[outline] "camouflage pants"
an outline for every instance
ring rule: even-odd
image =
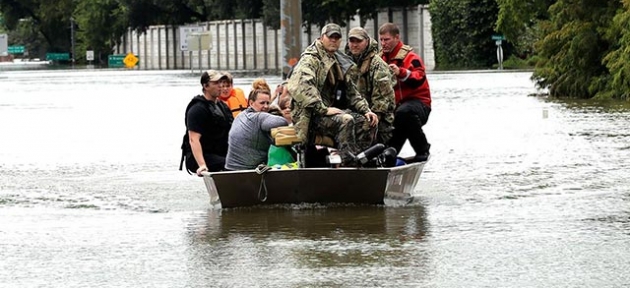
[[[394,129],[393,125],[394,121],[393,114],[375,113],[379,116],[378,130],[376,136],[375,143],[381,143],[387,145],[392,137]]]
[[[338,150],[343,162],[343,167],[356,166],[355,156],[364,150],[369,148],[374,139],[375,131],[375,127],[370,127],[369,122],[364,116],[354,112],[346,111],[344,113],[330,116],[318,117],[314,117],[315,124],[312,131],[315,135],[326,136],[334,139],[335,145]]]

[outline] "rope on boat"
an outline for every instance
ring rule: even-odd
[[[262,176],[260,186],[259,185],[258,197],[261,202],[265,202],[267,199],[268,191],[266,186],[265,177],[266,172],[273,168],[264,164],[259,164],[261,165],[258,165],[256,169],[255,168],[256,173]],[[264,192],[263,190],[264,187]]]

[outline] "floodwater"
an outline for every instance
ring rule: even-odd
[[[458,73],[429,75],[433,98],[433,112],[426,128],[433,154],[416,188],[423,195],[410,207],[334,206],[307,205],[244,209],[211,209],[202,179],[178,170],[181,139],[185,130],[183,115],[188,100],[200,91],[198,74],[187,71],[78,70],[70,71],[13,71],[0,73],[0,287],[626,287],[630,285],[630,145],[630,107],[617,103],[598,103],[590,101],[557,101],[528,95],[538,92],[529,78],[532,73]],[[247,94],[252,78],[236,80]],[[281,80],[277,77],[267,77],[273,88]]]

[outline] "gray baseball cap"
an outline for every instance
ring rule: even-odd
[[[365,29],[364,29],[361,27],[355,27],[350,30],[348,34],[348,38],[355,38],[360,40],[364,40],[369,38],[369,36]]]
[[[321,35],[325,35],[329,37],[336,33],[337,34],[341,37],[342,36],[341,32],[341,28],[338,24],[332,23],[328,23],[330,24],[327,24],[322,28]]]

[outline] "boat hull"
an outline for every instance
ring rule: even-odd
[[[413,200],[416,185],[425,163],[424,162],[389,168],[307,168],[280,170],[270,170],[260,173],[255,170],[231,171],[210,173],[204,174],[204,181],[210,196],[211,205],[219,205],[223,208],[242,207],[260,205],[283,204],[319,203],[385,204],[388,199],[406,202]]]

